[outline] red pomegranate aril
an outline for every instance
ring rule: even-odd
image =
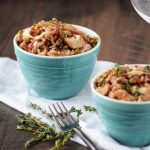
[[[30,43],[28,46],[28,51],[31,52],[32,52],[33,46],[34,48],[33,43]]]

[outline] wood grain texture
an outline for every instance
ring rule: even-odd
[[[54,17],[58,18],[64,22],[76,24],[88,27],[96,31],[100,36],[102,40],[101,52],[98,58],[100,60],[104,60],[111,61],[123,64],[126,63],[150,63],[150,25],[140,18],[133,8],[129,0],[64,0],[1,0],[0,3],[0,57],[10,57],[16,60],[13,49],[12,40],[19,29],[22,29],[31,25],[35,22],[45,19],[48,20]],[[1,103],[0,104],[0,150],[23,150],[24,146],[23,144],[30,136],[30,134],[15,130],[17,122],[15,116],[18,112]],[[52,143],[45,142],[35,145],[29,149],[45,150],[49,148]],[[71,142],[63,149],[85,150],[86,148],[75,143]]]
[[[21,112],[19,112],[9,107],[1,102],[0,103],[0,150],[25,150],[24,145],[25,141],[27,141],[30,137],[31,139],[31,133],[26,132],[22,131],[19,131],[15,129],[17,125],[17,122],[16,115]],[[36,144],[35,144],[28,149],[30,150],[47,150],[55,143],[53,142],[40,142]],[[68,144],[63,147],[63,150],[87,150],[87,148],[83,146],[78,144],[71,141]]]
[[[99,56],[99,60],[103,60],[112,61],[123,64],[124,63],[149,63],[150,57],[149,53],[150,43],[150,28],[149,24],[142,19],[138,15],[133,8],[129,0],[91,0],[93,1],[85,0],[47,0],[32,0],[28,1],[22,0],[4,0],[0,2],[0,21],[1,25],[0,32],[0,56],[6,56],[16,58],[13,51],[12,40],[17,31],[31,25],[35,22],[45,19],[47,20],[53,17],[55,17],[65,22],[77,24],[85,26],[90,28],[96,31],[100,35],[102,40],[102,44],[101,51]]]

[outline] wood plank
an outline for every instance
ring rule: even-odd
[[[14,34],[19,30],[31,25],[33,23],[38,21],[42,19],[49,19],[53,17],[56,17],[66,22],[82,25],[90,28],[96,31],[101,36],[102,42],[101,52],[99,56],[99,60],[107,60],[112,61],[123,64],[126,63],[149,63],[150,55],[146,55],[149,51],[150,43],[150,29],[149,25],[145,21],[140,18],[131,5],[130,1],[122,0],[115,0],[101,1],[97,0],[91,1],[86,0],[78,1],[56,0],[50,1],[46,0],[42,1],[33,1],[35,0],[27,1],[18,1],[15,4],[12,0],[2,1],[4,2],[0,6],[1,13],[0,17],[2,18],[2,27],[0,30],[1,37],[0,38],[0,55],[15,58],[13,50],[12,41]],[[29,7],[23,7],[27,5]],[[2,15],[5,14],[5,17]]]
[[[0,150],[24,150],[24,143],[31,137],[31,133],[26,132],[17,130],[15,129],[17,125],[17,122],[16,115],[21,112],[19,112],[9,107],[1,102],[0,103],[0,139]],[[40,142],[36,144],[35,144],[28,149],[30,150],[47,150],[55,143],[51,142]],[[63,149],[70,150],[68,149],[79,150],[84,150],[88,149],[83,146],[78,144],[71,141],[68,144],[63,147]]]

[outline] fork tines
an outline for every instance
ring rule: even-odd
[[[63,130],[65,127],[71,126],[76,124],[76,121],[75,120],[69,112],[62,102],[61,101],[59,105],[57,102],[57,108],[53,103],[52,105],[53,107],[53,109],[52,110],[50,106],[49,107],[51,113],[54,118],[54,119],[59,127]],[[55,112],[54,114],[54,111],[53,110],[54,108]],[[55,116],[55,113],[57,113],[56,114]]]

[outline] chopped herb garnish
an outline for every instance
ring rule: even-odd
[[[118,76],[120,76],[124,75],[125,72],[122,70],[121,66],[117,64],[114,68],[114,69],[118,71]]]
[[[106,77],[102,77],[101,82],[101,86],[104,87],[106,82]]]
[[[125,83],[125,90],[129,93],[131,93],[131,86],[128,82],[126,85]]]
[[[137,89],[134,93],[135,98],[138,99],[138,98],[141,94]]]

